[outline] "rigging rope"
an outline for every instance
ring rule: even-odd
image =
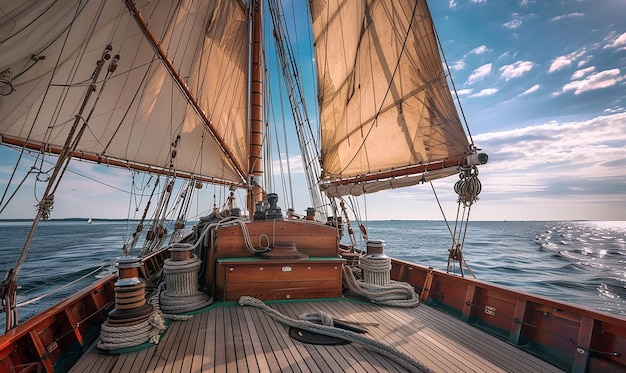
[[[478,178],[478,169],[475,165],[471,167],[460,167],[459,180],[454,184],[454,191],[458,194],[457,221],[459,224],[457,232],[457,224],[455,224],[452,246],[449,251],[448,260],[448,265],[447,270],[450,271],[450,266],[457,262],[459,263],[460,275],[464,277],[463,264],[475,279],[476,277],[463,256],[463,248],[469,222],[469,217],[472,205],[479,200],[478,196],[482,188],[480,180]],[[463,219],[458,219],[461,213]]]
[[[16,307],[21,307],[38,301],[49,296],[58,292],[78,282],[98,272],[106,267],[103,265],[88,273],[76,279],[57,288],[55,288],[41,295],[34,298],[17,304]]]

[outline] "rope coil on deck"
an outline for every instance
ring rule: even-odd
[[[286,316],[266,305],[261,300],[247,296],[242,296],[239,300],[240,306],[251,306],[261,310],[268,316],[274,320],[287,326],[304,330],[328,336],[339,338],[362,345],[366,349],[376,352],[399,364],[408,370],[414,372],[432,372],[429,369],[416,359],[401,352],[394,347],[354,332],[326,325],[321,325],[313,323],[309,321],[296,320]]]
[[[388,257],[383,257],[363,256],[359,258],[359,266],[362,270],[363,278],[364,283],[374,284],[382,286],[387,286],[390,282],[391,259]]]
[[[101,335],[96,345],[99,349],[108,350],[115,350],[139,345],[147,342],[158,343],[160,335],[166,328],[163,318],[159,314],[155,312],[146,320],[135,325],[123,326],[111,324],[107,320],[101,327]]]
[[[369,300],[373,303],[384,305],[399,307],[416,307],[420,301],[413,287],[407,283],[390,280],[388,285],[383,286],[362,281],[358,281],[355,277],[351,268],[347,266],[343,266],[343,285],[347,288],[354,294]]]
[[[213,298],[199,291],[197,282],[198,272],[201,266],[201,261],[195,254],[191,254],[191,258],[184,260],[175,261],[170,259],[166,259],[164,264],[165,282],[165,290],[160,285],[159,292],[158,307],[164,312],[166,317],[177,314],[195,311],[205,307],[213,303]]]

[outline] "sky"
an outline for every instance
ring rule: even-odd
[[[448,1],[436,0],[429,4],[474,143],[489,155],[489,164],[480,167],[481,199],[470,209],[473,220],[626,220],[626,21],[626,0],[452,0]],[[129,195],[130,178],[127,171],[101,167],[85,162],[73,162],[56,196],[52,218],[81,217],[124,218],[143,211],[143,202]],[[370,220],[399,219],[419,219],[442,220],[442,214],[429,184],[377,193],[359,198],[362,213]],[[33,218],[35,211],[35,196],[40,196],[42,182],[29,178],[10,204],[0,215],[0,219]],[[456,177],[433,182],[433,186],[442,204],[446,219],[453,220],[457,212],[453,187]],[[19,153],[0,147],[0,192],[4,192]],[[305,187],[294,189],[296,211],[301,212],[307,207]],[[196,212],[205,211],[212,202],[210,198],[194,202]],[[304,175],[294,173],[295,182],[304,185]],[[138,177],[136,184],[146,183],[147,178]],[[13,182],[22,180],[23,171]],[[216,188],[214,193],[219,197],[221,190]],[[105,184],[93,181],[104,178]]]

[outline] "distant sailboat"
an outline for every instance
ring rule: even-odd
[[[91,215],[88,219],[87,224],[92,224],[92,218]]]

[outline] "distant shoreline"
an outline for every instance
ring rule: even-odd
[[[83,218],[57,218],[47,220],[49,221],[61,221],[65,222],[80,221],[86,221],[90,218],[88,216]],[[106,218],[91,218],[92,221],[139,221],[139,219],[126,219],[118,218],[120,219]],[[0,219],[0,222],[31,222],[35,219]]]
[[[471,220],[470,222],[527,222],[560,221],[582,222],[603,221],[622,221],[620,220],[600,220],[578,219],[573,219],[571,220]],[[420,219],[411,219],[407,220],[399,219],[385,219],[381,220],[368,220],[368,222],[395,222],[408,221],[431,222],[441,222],[444,220]],[[100,221],[111,222],[127,222],[140,221],[140,219],[114,218],[91,218],[92,222]],[[84,217],[82,218],[57,218],[49,219],[48,221],[66,222],[87,221],[90,217]],[[32,222],[34,219],[0,219],[0,222]]]

